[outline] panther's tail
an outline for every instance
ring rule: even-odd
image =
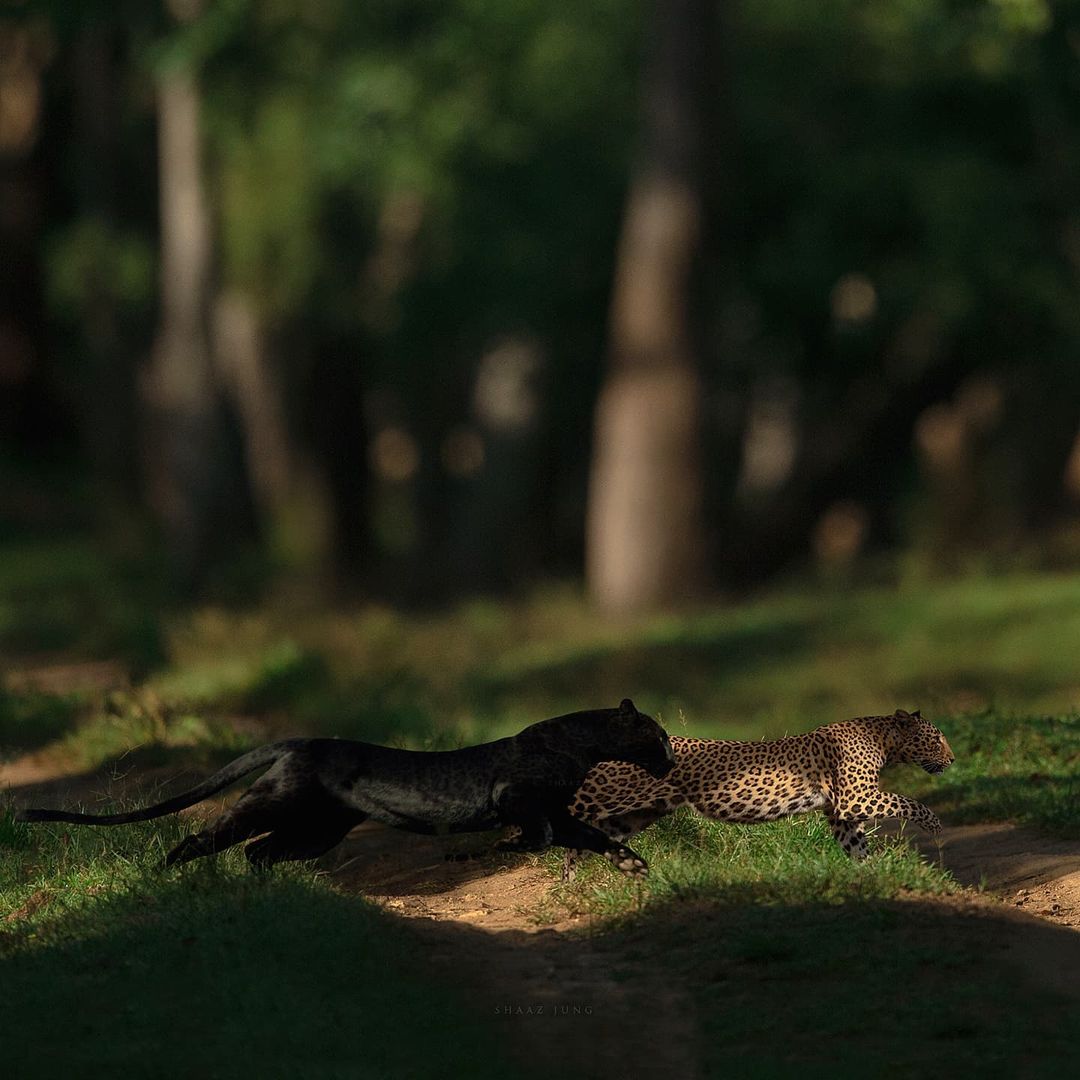
[[[244,775],[275,762],[295,745],[297,740],[286,740],[261,747],[241,756],[192,789],[155,805],[123,813],[96,815],[37,808],[20,810],[15,815],[15,820],[23,822],[41,822],[54,821],[80,824],[107,825],[131,823],[160,817],[187,808],[228,786]]]

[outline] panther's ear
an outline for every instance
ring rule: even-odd
[[[637,715],[637,711],[635,706],[631,699],[625,698],[620,702],[619,710],[621,714],[628,717],[632,717]]]

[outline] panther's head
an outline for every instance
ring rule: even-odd
[[[899,708],[893,716],[884,718],[888,725],[891,737],[888,747],[887,764],[909,763],[919,765],[928,773],[939,774],[955,761],[955,757],[943,733],[935,726],[922,718],[920,710],[915,710],[912,714]]]
[[[667,775],[675,765],[675,759],[668,735],[655,719],[638,711],[631,700],[627,698],[622,701],[612,720],[611,727],[612,738],[609,747],[603,752],[610,752],[610,757],[602,760],[616,760],[625,761],[638,766],[655,778],[660,779]]]

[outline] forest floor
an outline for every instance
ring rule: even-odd
[[[475,1020],[491,1025],[510,1062],[541,1075],[656,1077],[713,1075],[738,1063],[739,1048],[701,1047],[717,973],[703,970],[691,941],[703,930],[691,905],[685,910],[659,910],[635,920],[632,904],[625,924],[607,931],[605,915],[575,908],[572,897],[560,896],[549,865],[536,858],[489,856],[463,862],[446,860],[447,840],[407,835],[373,824],[360,827],[317,865],[336,891],[373,901],[404,924],[422,948],[426,975],[464,999]],[[986,823],[945,827],[942,844],[922,843],[922,857],[941,866],[963,889],[936,895],[911,892],[876,908],[893,916],[884,926],[893,944],[913,937],[950,942],[943,961],[952,981],[976,986],[990,971],[1007,978],[1008,993],[1055,1013],[1063,1007],[1080,1012],[1080,843],[1019,825]],[[91,802],[105,788],[115,800],[123,789],[145,793],[163,782],[162,766],[116,776],[65,771],[62,759],[29,755],[0,766],[0,784],[18,804]],[[1052,1075],[1073,1035],[1069,1031],[1056,1050],[986,1056],[976,1047],[987,1020],[982,1001],[931,1039],[952,1054],[966,1042],[964,1059],[994,1074],[996,1067],[1033,1076]],[[784,988],[784,976],[757,969],[794,959],[787,945],[775,950],[751,934],[749,950],[738,948],[722,983],[751,969],[740,1005],[771,1010],[770,996]],[[790,1069],[849,1072],[825,1047],[817,1063],[796,1049],[748,1068],[749,1075],[782,1075]],[[700,906],[708,935],[746,935],[739,908]],[[802,991],[832,997],[842,1009],[858,971],[841,971]],[[936,1066],[916,1058],[897,1070],[899,1075],[932,1075]],[[843,908],[813,912],[806,933],[813,934],[822,917],[835,922]],[[878,1036],[857,1039],[865,1053],[887,1053]],[[682,958],[664,955],[669,934],[683,938]],[[905,982],[898,994],[919,993],[919,983]],[[208,803],[184,814],[197,819],[209,810]],[[656,933],[655,922],[664,922],[666,933]],[[923,1007],[935,1011],[930,995]]]
[[[788,590],[756,601],[614,626],[597,620],[568,592],[507,604],[476,603],[426,618],[372,608],[349,612],[273,608],[154,613],[116,593],[115,579],[74,554],[0,559],[0,977],[10,989],[0,1014],[0,1056],[18,1077],[85,1076],[551,1076],[862,1076],[928,1077],[968,1070],[986,1076],[1056,1077],[1071,1071],[1080,1042],[1080,675],[1080,575],[1029,575],[856,588]],[[287,734],[331,734],[436,750],[502,736],[537,718],[629,695],[674,732],[713,737],[773,737],[846,716],[918,705],[946,731],[958,760],[942,777],[903,767],[885,783],[927,803],[948,823],[942,848],[883,826],[864,865],[844,859],[818,814],[756,827],[723,826],[682,814],[662,821],[634,842],[653,868],[644,886],[623,882],[600,859],[585,860],[573,887],[558,884],[559,855],[446,862],[446,842],[364,826],[316,865],[253,876],[234,852],[163,875],[160,857],[211,805],[168,819],[117,829],[15,825],[5,806],[134,805],[183,789],[253,744]]]

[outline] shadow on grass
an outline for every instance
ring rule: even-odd
[[[239,751],[207,746],[185,747],[151,744],[112,757],[100,766],[43,780],[12,784],[2,790],[3,801],[15,807],[46,806],[71,810],[79,808],[92,813],[104,813],[153,803],[173,796],[195,785],[226,763],[239,755]]]
[[[690,989],[698,1009],[703,1075],[777,1076],[867,1076],[939,1077],[945,1060],[948,1074],[1052,1077],[1072,1069],[1080,1026],[1080,934],[989,908],[933,902],[878,901],[830,906],[718,907],[703,898],[696,903],[657,905],[615,932],[609,946],[627,967],[650,962]]]
[[[844,904],[737,902],[730,888],[656,903],[589,938],[513,931],[497,935],[458,923],[425,919],[404,923],[293,871],[261,876],[235,872],[236,858],[190,867],[177,874],[130,872],[124,891],[98,897],[86,871],[104,851],[123,856],[98,873],[153,861],[157,843],[171,838],[143,825],[121,851],[101,837],[48,840],[37,851],[12,851],[28,870],[51,849],[58,862],[40,899],[26,883],[18,902],[26,908],[0,925],[0,974],[7,992],[0,1022],[6,1065],[17,1076],[175,1075],[348,1077],[529,1075],[521,1057],[544,1074],[577,1075],[579,1062],[589,1062],[589,1076],[622,1071],[626,1075],[852,1076],[879,1075],[937,1078],[946,1059],[950,1074],[1068,1076],[1080,1031],[1080,935],[962,897],[943,902],[850,901]],[[496,1019],[497,1007],[586,1003],[592,1012],[556,1028],[549,1019]],[[675,1043],[684,1051],[683,1068],[649,1069]]]
[[[160,568],[149,562],[127,562],[111,559],[96,548],[88,539],[58,540],[38,538],[3,542],[0,556],[0,650],[15,655],[66,650],[85,657],[123,657],[134,674],[142,674],[161,665],[165,655],[159,615],[164,601]]]
[[[109,1076],[498,1077],[523,1074],[519,1065],[512,1068],[458,993],[427,974],[424,949],[389,917],[363,902],[293,881],[216,877],[209,866],[202,875],[141,888],[42,926],[33,942],[21,940],[17,930],[0,930],[0,971],[6,991],[0,1024],[5,1073],[14,1076]]]
[[[1006,822],[1038,825],[1059,834],[1080,838],[1080,775],[1059,769],[1054,772],[1025,772],[1020,774],[991,776],[966,775],[925,794],[939,814],[951,824],[986,822]]]
[[[6,689],[0,683],[0,759],[39,748],[57,739],[74,727],[78,718],[79,704],[73,697],[48,694],[35,691],[17,693]]]
[[[666,700],[677,700],[704,707],[715,700],[717,683],[732,674],[790,658],[811,647],[815,635],[812,620],[789,619],[762,626],[731,626],[713,622],[695,626],[674,638],[654,634],[632,642],[589,646],[570,655],[532,659],[489,673],[474,673],[467,681],[467,694],[482,708],[496,709],[509,698],[519,697],[563,701],[579,698],[585,686],[595,701],[618,700],[647,686],[650,697]]]
[[[400,671],[325,687],[298,703],[294,715],[298,728],[315,735],[332,735],[390,745],[407,745],[428,749],[453,749],[463,744],[458,735],[445,721],[440,722],[434,693],[424,680],[408,672]]]

